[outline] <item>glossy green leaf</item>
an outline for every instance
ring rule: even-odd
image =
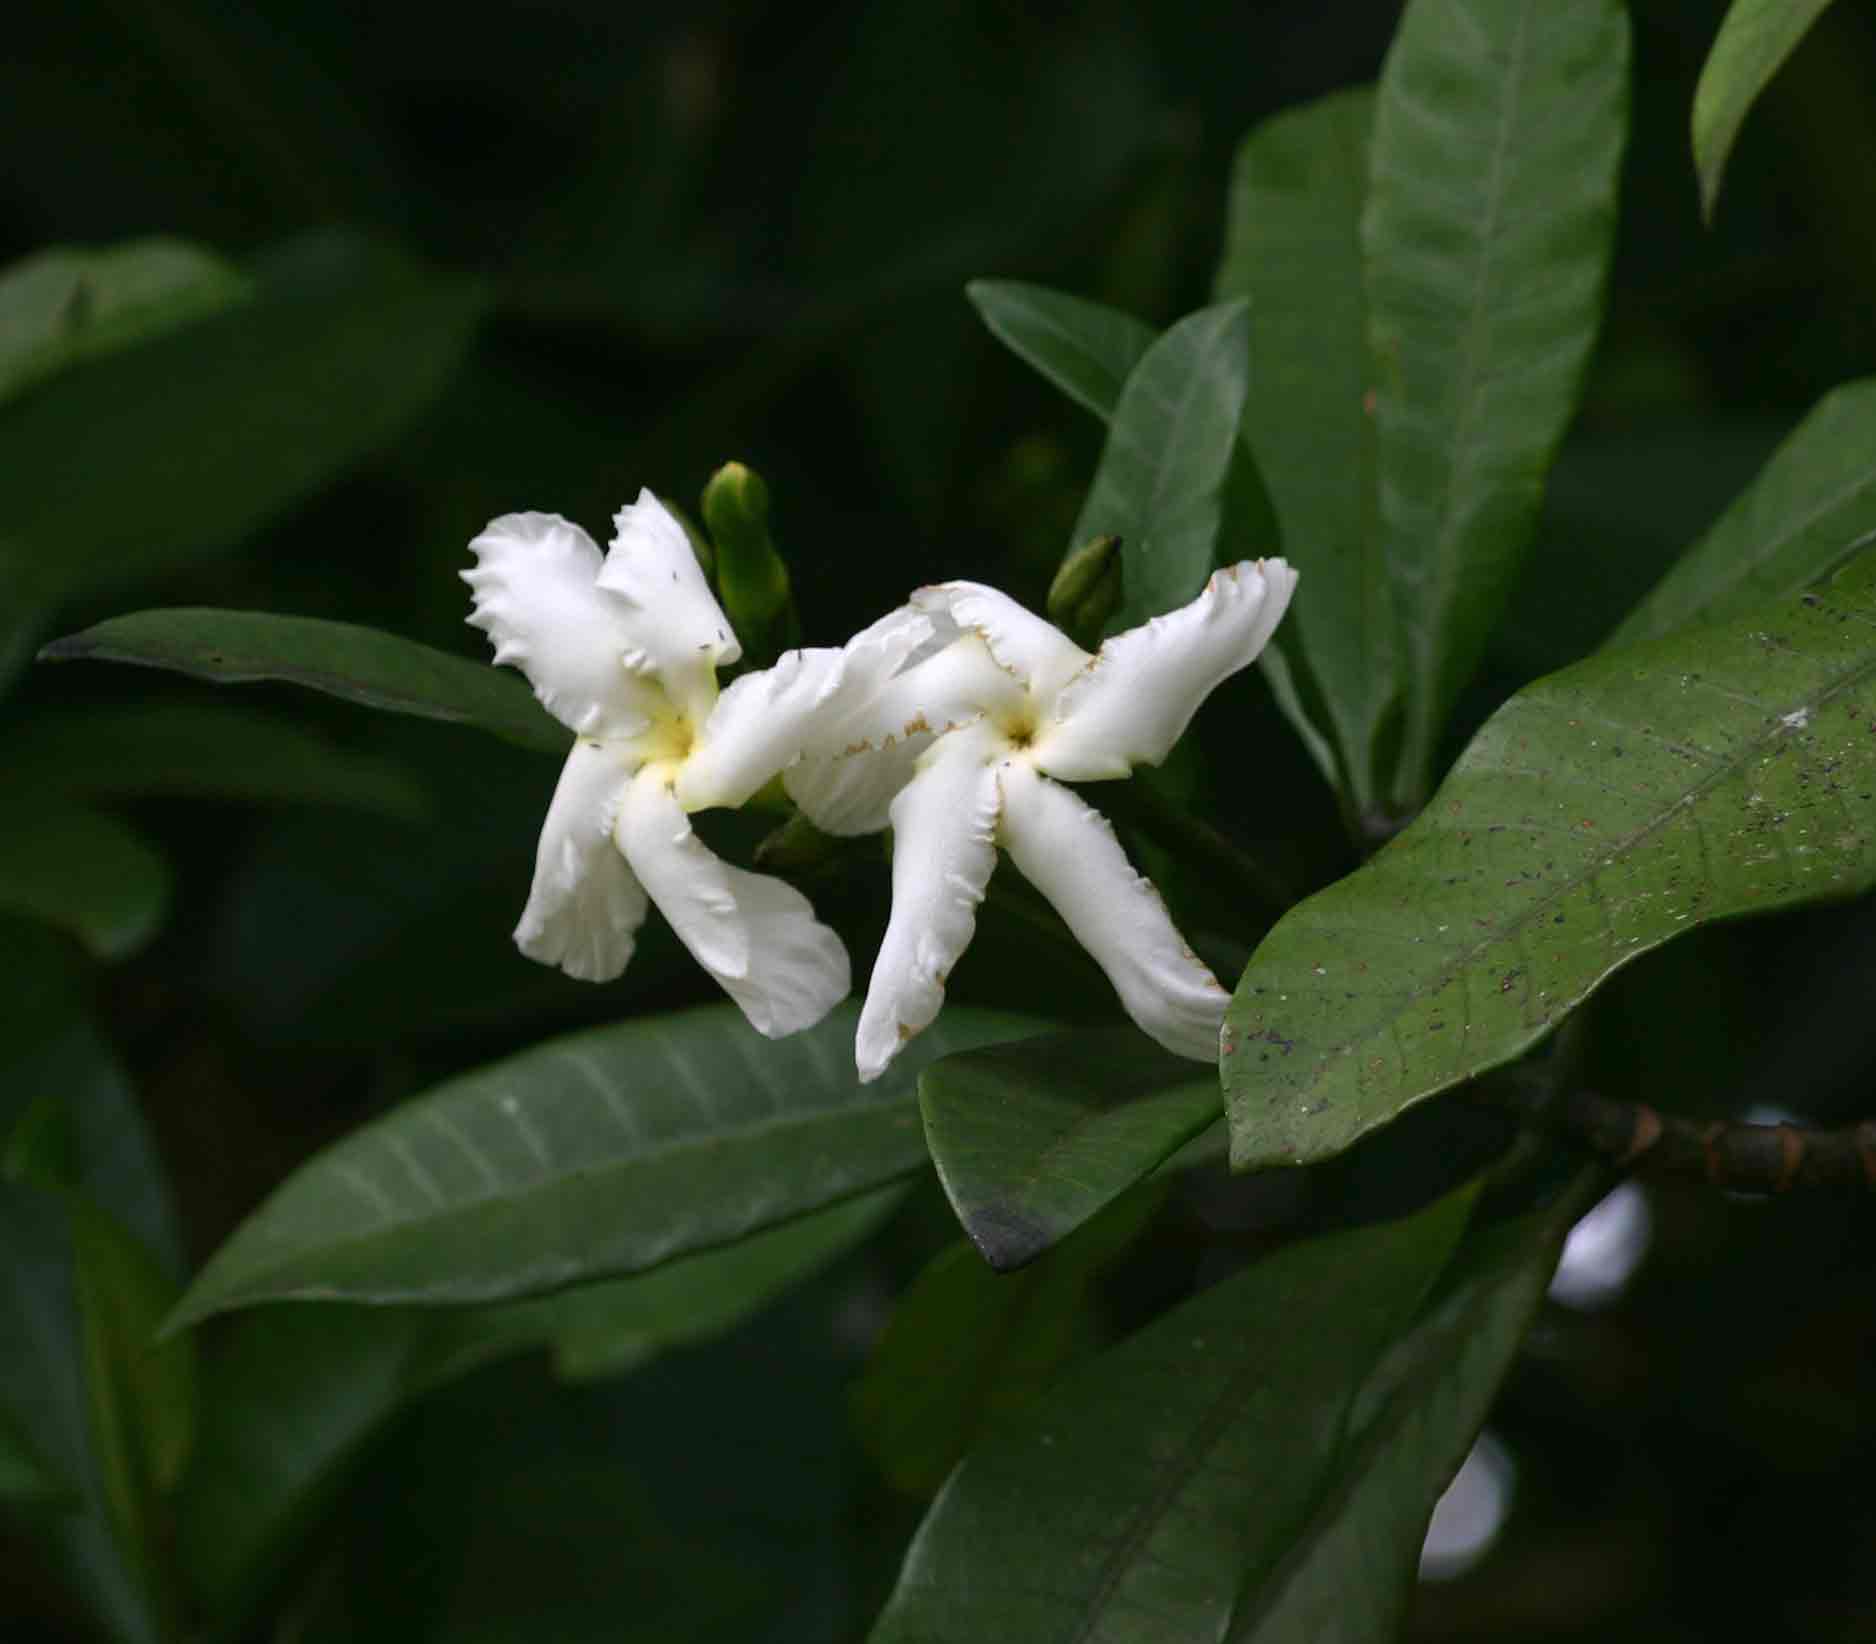
[[[1704,214],[1711,219],[1718,198],[1726,164],[1744,120],[1761,93],[1824,10],[1830,0],[1734,0],[1700,74],[1692,109],[1692,143]]]
[[[1109,1644],[1177,1644],[1221,1636],[1241,1593],[1256,1592],[1282,1562],[1295,1526],[1337,1461],[1354,1395],[1443,1268],[1464,1223],[1472,1195],[1462,1191],[1409,1219],[1287,1246],[1214,1286],[1066,1376],[1044,1401],[996,1424],[953,1474],[911,1544],[895,1591],[871,1637],[875,1644],[1021,1639],[1034,1644],[1100,1639]]]
[[[1356,1397],[1347,1442],[1292,1540],[1284,1567],[1274,1579],[1246,1594],[1233,1618],[1227,1644],[1316,1644],[1329,1637],[1352,1644],[1387,1644],[1397,1636],[1415,1587],[1420,1553],[1434,1506],[1468,1453],[1551,1279],[1563,1240],[1604,1176],[1592,1167],[1551,1192],[1538,1206],[1499,1218],[1475,1220],[1414,1326],[1394,1343]]]
[[[1018,1274],[997,1273],[967,1242],[954,1243],[932,1259],[899,1301],[852,1396],[853,1421],[862,1440],[894,1489],[928,1497],[943,1482],[987,1421],[1035,1401],[1069,1361],[1097,1344],[1101,1326],[1093,1294],[1096,1279],[1148,1225],[1164,1194],[1148,1189],[1128,1195]]]
[[[15,777],[41,792],[61,792],[89,798],[185,797],[283,804],[333,805],[414,821],[427,816],[428,802],[421,785],[391,761],[350,750],[290,719],[232,703],[136,702],[82,708],[41,710],[4,737],[5,760]]]
[[[994,336],[1076,402],[1106,422],[1114,415],[1125,381],[1156,337],[1152,328],[1127,313],[1102,304],[1024,282],[980,279],[966,285],[967,295]]]
[[[227,262],[207,250],[176,239],[155,237],[99,249],[60,247],[43,250],[0,270],[0,402],[80,362],[140,343],[231,306],[251,294],[252,283]]]
[[[1687,551],[1609,637],[1612,645],[1653,638],[1691,622],[1738,617],[1825,577],[1876,540],[1876,381],[1873,377],[1845,385],[1826,395],[1781,445],[1749,485],[1697,544]]]
[[[1600,655],[1527,687],[1488,721],[1419,819],[1359,871],[1296,906],[1258,947],[1227,1012],[1222,1066],[1236,1167],[1308,1162],[1335,1153],[1411,1104],[1512,1059],[1541,1038],[1616,969],[1670,938],[1716,919],[1853,894],[1876,880],[1876,553],[1865,554],[1826,587],[1734,620]]]
[[[1249,299],[1254,390],[1248,405],[1248,435],[1280,521],[1285,554],[1301,573],[1303,591],[1289,620],[1321,692],[1358,810],[1372,809],[1386,774],[1377,767],[1376,744],[1401,695],[1395,617],[1376,514],[1375,449],[1360,222],[1367,191],[1375,92],[1358,87],[1275,116],[1254,129],[1239,147],[1229,196],[1225,251],[1214,282],[1216,297]]]
[[[1211,1070],[1174,1056],[1129,1027],[1086,1029],[953,1054],[933,1063],[920,1079],[919,1094],[931,1156],[960,1222],[985,1261],[1001,1271],[1033,1260],[1155,1169],[1221,1114],[1217,1080]]]
[[[770,1043],[727,1004],[563,1037],[440,1086],[316,1155],[267,1200],[209,1262],[174,1317],[176,1325],[256,1301],[308,1298],[437,1304],[512,1298],[640,1269],[743,1237],[916,1171],[926,1157],[913,1095],[918,1070],[936,1054],[1018,1035],[1033,1025],[1022,1018],[956,1008],[877,1085],[859,1086],[851,1057],[856,1010],[844,1006],[813,1029]]]
[[[6,518],[0,534],[0,585],[45,606],[76,592],[126,586],[229,548],[382,446],[435,397],[468,342],[484,298],[475,282],[435,275],[344,240],[326,238],[275,261],[253,300],[60,377],[0,414],[0,465],[9,475]]]
[[[46,661],[103,660],[169,669],[221,684],[279,680],[382,710],[471,725],[527,747],[563,753],[572,736],[539,706],[519,676],[373,629],[321,619],[201,608],[149,610],[112,618],[45,646],[40,655]]]
[[[130,828],[112,818],[75,804],[40,800],[18,801],[0,801],[0,910],[30,915],[71,933],[102,960],[118,960],[136,952],[156,933],[167,909],[171,884],[165,861]]]
[[[1618,169],[1626,129],[1628,26],[1619,0],[1411,0],[1384,65],[1375,112],[1372,177],[1362,228],[1375,367],[1381,520],[1409,665],[1403,757],[1397,798],[1410,806],[1425,794],[1448,711],[1482,654],[1534,527],[1546,472],[1576,403],[1599,318],[1615,225]]]

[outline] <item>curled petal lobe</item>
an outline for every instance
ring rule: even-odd
[[[996,761],[1005,744],[991,727],[979,723],[940,737],[920,760],[916,773],[890,805],[894,837],[892,910],[860,1020],[855,1047],[861,1081],[876,1079],[908,1040],[932,1022],[941,1007],[947,975],[972,938],[977,911],[995,864],[999,797]]]
[[[1052,625],[993,588],[970,582],[954,582],[922,588],[912,595],[915,608],[945,615],[961,629],[980,635],[997,664],[1042,697],[1050,696],[1090,662],[1089,655]]]
[[[937,735],[987,716],[1002,717],[1021,712],[1030,698],[1025,687],[995,662],[983,640],[973,633],[965,633],[883,683],[874,696],[839,725],[838,748],[816,748],[819,752],[879,750],[910,737]]]
[[[1166,1049],[1197,1061],[1216,1062],[1228,993],[1184,944],[1154,886],[1132,868],[1109,823],[1075,794],[1017,761],[1001,767],[1003,802],[999,839],[1018,868],[1061,914],[1071,931],[1111,979],[1130,1018]]]
[[[619,746],[583,739],[576,741],[565,762],[540,837],[531,892],[514,936],[522,953],[580,980],[607,981],[620,975],[632,955],[635,935],[647,912],[647,897],[613,841],[613,824],[633,771],[633,762]]]
[[[842,837],[878,832],[889,825],[891,804],[915,772],[917,761],[934,739],[929,733],[921,732],[854,752],[830,756],[812,755],[782,772],[783,788],[811,823],[825,833]]]
[[[1088,666],[1067,683],[1039,732],[1035,748],[1037,768],[1068,782],[1123,777],[1135,763],[1158,764],[1165,758],[1207,696],[1226,678],[1253,662],[1269,641],[1288,606],[1297,578],[1285,560],[1274,559],[1233,565],[1216,571],[1199,597],[1187,605],[1109,639]]]
[[[698,838],[662,774],[647,769],[627,786],[615,825],[615,840],[650,896],[689,951],[715,977],[760,1033],[778,1038],[818,1022],[850,989],[849,961],[838,936],[815,919],[808,900],[780,880],[743,871],[717,858]]]
[[[736,661],[741,653],[730,624],[707,583],[682,525],[648,489],[642,489],[636,502],[621,509],[615,516],[615,535],[597,579],[599,587],[617,597],[625,607],[634,653],[627,659],[640,670],[657,673],[673,696],[688,708],[692,706],[694,680],[701,675],[713,680],[717,665]]]
[[[625,656],[636,649],[628,606],[595,584],[602,565],[597,547],[582,529],[554,514],[517,513],[496,518],[469,544],[478,563],[462,575],[474,593],[470,623],[486,631],[495,647],[495,662],[519,667],[548,711],[580,736],[617,737],[638,734],[650,723],[649,688],[626,667]]]

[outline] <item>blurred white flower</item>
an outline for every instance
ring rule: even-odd
[[[934,636],[845,728],[863,733],[846,755],[813,757],[784,774],[784,783],[811,820],[838,833],[892,825],[895,837],[892,911],[860,1023],[856,1051],[862,1080],[877,1078],[905,1043],[938,1015],[947,974],[966,947],[1000,846],[1051,903],[1110,978],[1131,1018],[1170,1051],[1214,1062],[1227,993],[1177,933],[1155,888],[1132,868],[1107,821],[1061,783],[1125,778],[1135,764],[1161,762],[1212,689],[1258,656],[1286,610],[1297,576],[1284,560],[1274,559],[1223,568],[1193,603],[1112,638],[1092,655],[1005,596],[975,583],[950,583],[918,591],[910,608],[932,619]]]
[[[470,544],[478,563],[462,575],[475,594],[472,621],[494,641],[496,662],[520,667],[544,706],[576,733],[542,829],[531,892],[514,937],[524,953],[580,979],[608,980],[624,970],[649,902],[655,902],[684,944],[766,1036],[777,1037],[812,1025],[847,993],[851,977],[845,948],[792,886],[724,863],[696,839],[686,813],[741,803],[804,751],[822,747],[930,633],[930,621],[914,612],[896,612],[842,648],[790,651],[771,669],[744,676],[719,693],[715,670],[741,655],[736,640],[696,561],[683,528],[648,490],[617,514],[614,541],[604,559],[586,532],[554,514],[524,513],[497,518]]]

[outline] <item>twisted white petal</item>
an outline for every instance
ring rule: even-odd
[[[1088,667],[1067,684],[1038,736],[1035,752],[1039,768],[1065,781],[1123,777],[1135,763],[1158,764],[1165,758],[1208,695],[1226,678],[1252,663],[1265,647],[1287,608],[1297,575],[1282,559],[1242,563],[1216,571],[1199,597],[1187,605],[1109,639]]]
[[[647,897],[612,840],[613,822],[633,773],[634,763],[620,746],[583,739],[576,741],[565,762],[540,837],[531,892],[514,936],[523,954],[584,981],[608,981],[622,973],[634,950],[634,935],[647,913]]]
[[[1297,576],[1283,559],[1234,564],[1214,573],[1201,595],[1187,605],[1109,639],[1088,666],[1067,684],[1037,739],[1036,756],[1040,769],[1067,781],[1123,777],[1134,764],[1162,762],[1209,694],[1226,678],[1252,663],[1265,647],[1287,608]]]
[[[1057,909],[1075,936],[1111,979],[1129,1016],[1154,1039],[1175,1054],[1214,1063],[1228,995],[1212,974],[1186,947],[1152,884],[1133,869],[1107,820],[1070,791],[1016,760],[1001,768],[1003,802],[999,838],[1018,868]]]
[[[777,1038],[815,1024],[849,991],[850,973],[847,955],[836,933],[816,921],[807,899],[781,881],[735,868],[719,859],[695,836],[686,814],[659,772],[648,769],[628,784],[613,831],[619,848],[684,945],[726,990],[761,1034]]]
[[[877,1078],[907,1041],[938,1015],[948,973],[971,939],[977,911],[996,861],[995,834],[999,805],[996,758],[1000,741],[988,726],[969,726],[939,739],[920,761],[918,770],[890,806],[894,838],[892,911],[861,1016],[856,1043],[856,1061],[862,1082]]]
[[[1050,696],[1089,663],[1091,657],[1058,629],[997,590],[972,582],[952,582],[919,589],[911,598],[915,608],[942,612],[962,629],[980,635],[999,666],[1041,696]]]
[[[620,599],[595,585],[602,563],[597,547],[582,529],[556,515],[520,512],[495,519],[470,544],[478,563],[461,574],[474,595],[470,623],[484,630],[495,645],[495,662],[520,667],[546,709],[579,735],[617,737],[640,733],[650,722],[649,688],[626,667],[626,654],[637,650],[631,611]]]

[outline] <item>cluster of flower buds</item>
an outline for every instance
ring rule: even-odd
[[[930,587],[838,648],[799,648],[719,689],[717,670],[740,659],[738,639],[704,576],[684,526],[648,491],[619,513],[608,553],[558,515],[518,514],[495,519],[472,544],[473,621],[575,736],[542,830],[530,896],[514,937],[524,953],[582,979],[609,980],[625,969],[650,902],[762,1033],[775,1038],[815,1024],[850,991],[846,949],[791,885],[723,862],[690,829],[690,812],[742,805],[776,777],[812,824],[835,835],[894,830],[891,914],[860,1020],[856,1052],[860,1078],[871,1081],[938,1012],[947,975],[967,946],[1000,847],[1048,900],[1109,977],[1131,1019],[1173,1052],[1213,1062],[1227,993],[1177,933],[1155,888],[1132,868],[1107,821],[1062,783],[1117,779],[1164,759],[1210,691],[1259,655],[1287,608],[1297,576],[1280,558],[1221,568],[1192,603],[1111,638],[1092,653],[994,589],[963,581]],[[783,619],[767,589],[768,632]]]

